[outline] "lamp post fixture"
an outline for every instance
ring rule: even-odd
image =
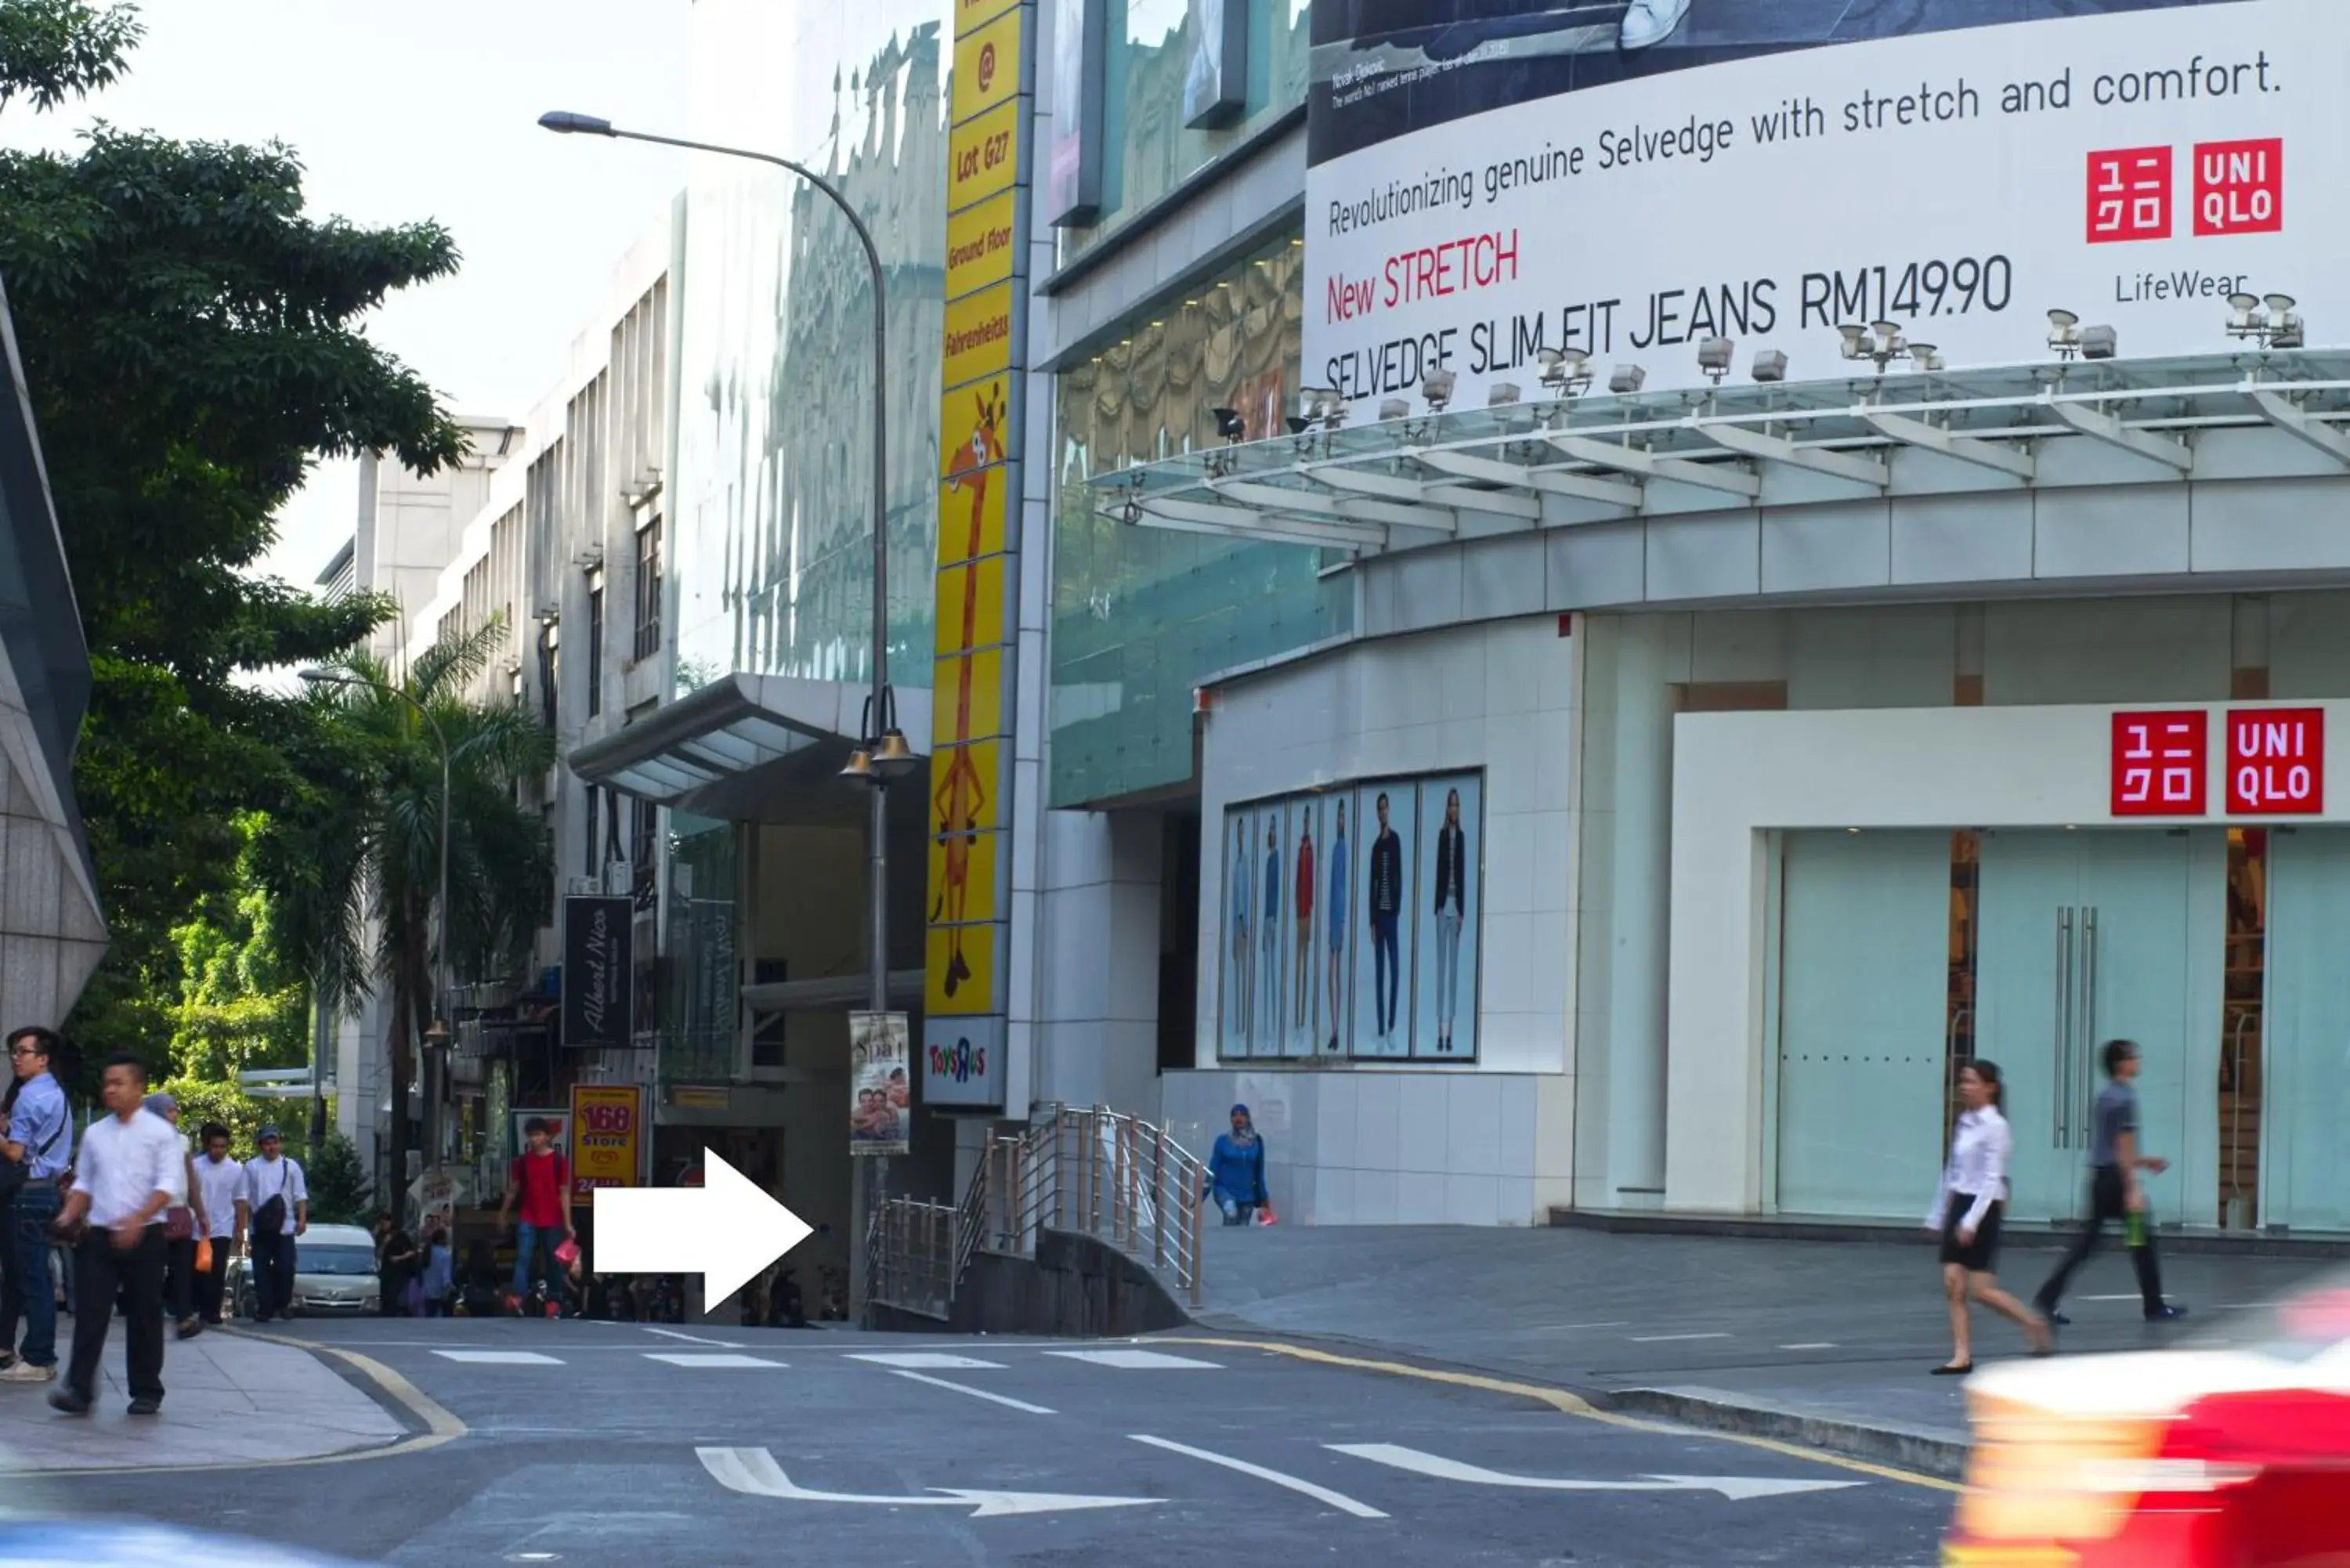
[[[425,705],[404,689],[382,681],[313,668],[299,671],[299,679],[308,686],[335,686],[370,691],[398,698],[414,711],[431,729],[440,754],[441,771],[438,857],[438,909],[440,917],[432,1004],[427,1011],[431,1021],[423,1033],[428,1069],[436,1048],[445,1051],[451,1033],[441,1010],[448,1004],[448,955],[451,918],[449,890],[452,755],[443,728]],[[429,1165],[437,1161],[441,1152],[440,1085],[435,1075],[427,1072],[425,1134]],[[406,1183],[405,1170],[391,1173],[396,1187]],[[404,1105],[394,1113],[405,1116]]]
[[[835,206],[852,227],[869,267],[873,313],[871,524],[873,591],[870,638],[870,690],[865,702],[863,731],[840,776],[869,787],[868,1007],[875,1013],[889,1012],[887,785],[892,778],[910,771],[918,762],[896,720],[894,698],[888,678],[887,615],[888,357],[886,275],[877,245],[866,223],[837,187],[800,162],[772,153],[616,128],[609,119],[560,109],[541,115],[540,127],[559,134],[581,134],[638,141],[760,162],[784,169],[811,185]],[[850,1287],[853,1314],[861,1317],[866,1279],[868,1182],[860,1179],[851,1189],[858,1212],[852,1219]],[[886,1160],[870,1160],[875,1198],[886,1189]]]

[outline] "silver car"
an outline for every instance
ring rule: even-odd
[[[380,1309],[380,1285],[374,1241],[366,1230],[350,1225],[315,1224],[295,1241],[296,1272],[292,1302],[295,1312],[319,1314],[373,1314]],[[257,1313],[257,1297],[251,1259],[242,1257],[232,1260],[227,1282],[238,1315],[251,1318]]]

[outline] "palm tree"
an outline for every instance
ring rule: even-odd
[[[350,1010],[378,980],[389,985],[392,1002],[390,1168],[395,1191],[405,1185],[408,1090],[432,998],[434,926],[440,878],[442,765],[440,737],[446,737],[449,786],[448,931],[452,975],[494,975],[523,961],[552,907],[553,850],[543,817],[518,799],[517,784],[549,767],[556,753],[552,732],[518,701],[473,699],[470,690],[505,639],[495,620],[462,638],[437,643],[416,658],[403,678],[364,650],[344,655],[310,691],[319,744],[309,772],[316,785],[303,809],[273,820],[266,862],[280,901],[281,938],[329,1005]]]

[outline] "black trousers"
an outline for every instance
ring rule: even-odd
[[[289,1231],[272,1236],[251,1237],[252,1262],[258,1316],[264,1317],[283,1316],[290,1311],[296,1281],[296,1241]]]
[[[128,1386],[133,1398],[162,1398],[164,1271],[166,1247],[161,1224],[151,1224],[134,1247],[118,1251],[109,1231],[91,1226],[77,1249],[75,1274],[76,1306],[67,1388],[87,1399],[94,1399],[98,1372],[119,1294],[125,1315]]]
[[[2091,1215],[2085,1226],[2058,1266],[2036,1293],[2034,1302],[2044,1310],[2054,1310],[2073,1275],[2098,1248],[2106,1223],[2126,1223],[2126,1186],[2119,1167],[2103,1166],[2094,1168],[2090,1185]],[[2151,1210],[2142,1213],[2145,1228],[2144,1245],[2128,1249],[2146,1313],[2158,1312],[2164,1304]]]
[[[195,1239],[192,1237],[166,1241],[165,1304],[170,1316],[175,1324],[194,1315],[196,1283],[194,1274]]]
[[[211,1238],[210,1267],[194,1275],[198,1312],[206,1322],[216,1324],[224,1322],[226,1279],[234,1246],[231,1237],[218,1236]]]

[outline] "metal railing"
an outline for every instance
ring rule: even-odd
[[[1099,1106],[1089,1109],[1055,1106],[1018,1138],[991,1135],[962,1200],[957,1207],[889,1199],[877,1205],[870,1229],[868,1299],[881,1305],[945,1320],[972,1257],[979,1251],[1032,1259],[1045,1231],[1088,1236],[1121,1251],[1195,1308],[1201,1303],[1201,1204],[1209,1181],[1204,1166],[1162,1127]]]

